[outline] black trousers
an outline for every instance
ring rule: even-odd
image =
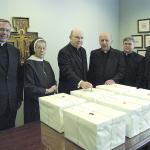
[[[17,111],[12,111],[14,112],[10,111],[10,110],[9,106],[4,113],[4,115],[3,113],[0,117],[0,131],[3,130],[4,130],[15,127],[15,123]]]

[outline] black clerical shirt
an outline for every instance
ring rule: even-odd
[[[105,70],[107,66],[107,62],[109,57],[110,51],[110,50],[106,53],[102,51],[100,51],[102,57],[100,59],[102,60],[100,62],[103,67],[101,69],[102,74],[101,78],[101,82],[104,83],[105,83],[106,80],[105,75]]]
[[[5,75],[7,75],[8,65],[8,57],[7,44],[6,43],[3,45],[0,44],[0,69],[4,71],[5,73]]]

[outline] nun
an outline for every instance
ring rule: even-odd
[[[49,62],[44,60],[44,57],[47,49],[46,46],[46,41],[42,38],[38,38],[34,40],[33,40],[30,45],[29,47],[30,53],[30,57],[25,61],[24,66],[24,123],[27,123],[40,120],[39,106],[39,102],[38,98],[42,96],[51,95],[55,93],[56,93],[57,89],[55,77],[54,72]]]

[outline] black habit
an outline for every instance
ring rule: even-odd
[[[29,60],[29,59],[25,62],[24,67],[24,76],[25,74],[24,81],[24,122],[26,123],[38,120],[40,119],[39,110],[39,104],[38,97],[45,96],[46,89],[47,89],[56,84],[55,77],[54,73],[51,66],[48,62],[44,60],[43,61]]]

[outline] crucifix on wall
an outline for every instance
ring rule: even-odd
[[[12,24],[15,31],[16,32],[11,32],[11,34],[10,38],[8,42],[13,44],[15,46],[20,50],[20,53],[21,63],[25,63],[24,62],[30,55],[29,50],[29,46],[32,41],[36,38],[38,37],[38,33],[36,32],[28,32],[29,24],[29,18],[15,17],[13,17],[12,20]]]

